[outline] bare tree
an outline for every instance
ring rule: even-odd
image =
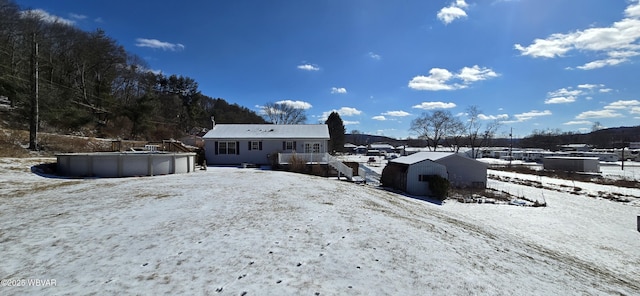
[[[459,119],[451,114],[451,112],[439,110],[431,113],[423,113],[423,115],[417,118],[412,121],[410,130],[416,132],[419,138],[427,141],[428,147],[432,147],[435,152],[437,147],[442,140],[448,137],[456,135],[457,131],[459,131],[460,123]]]
[[[477,148],[481,147],[488,144],[489,139],[493,138],[497,129],[501,124],[501,122],[497,120],[490,121],[484,125],[484,130],[482,130],[483,126],[480,116],[482,113],[477,106],[474,105],[467,108],[467,115],[468,119],[466,125],[466,130],[469,144],[472,150],[472,157],[477,157]]]
[[[270,102],[263,106],[264,115],[266,120],[274,124],[302,124],[306,122],[307,118],[304,109],[300,108],[290,104],[284,103],[276,103]]]
[[[455,117],[454,118],[448,128],[448,132],[445,139],[445,143],[451,146],[452,151],[458,152],[460,147],[462,144],[462,140],[465,136],[466,129],[464,124],[459,118]]]

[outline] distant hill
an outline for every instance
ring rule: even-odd
[[[506,147],[511,146],[521,148],[539,148],[551,150],[557,150],[559,145],[574,144],[578,143],[591,145],[596,148],[615,148],[628,147],[630,142],[640,142],[640,126],[622,127],[608,128],[586,133],[575,133],[569,132],[563,133],[552,131],[547,131],[537,132],[522,138],[493,138],[488,145],[491,146]],[[365,145],[375,143],[387,143],[395,146],[406,145],[413,147],[424,147],[427,145],[426,141],[417,139],[409,139],[401,140],[384,136],[363,134],[345,134],[345,143],[351,143],[357,145]]]
[[[394,146],[403,145],[407,144],[407,140],[399,140],[394,138],[383,136],[378,135],[360,134],[345,134],[345,143],[351,143],[357,145],[366,145],[374,143],[387,143]]]
[[[578,143],[591,145],[597,148],[615,148],[628,147],[630,142],[640,142],[640,125],[633,127],[619,127],[602,129],[588,133],[555,133],[551,132],[543,133],[535,133],[529,136],[525,137],[518,141],[517,147],[528,148],[542,148],[552,150],[556,149],[558,145],[574,144]]]

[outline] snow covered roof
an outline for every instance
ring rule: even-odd
[[[299,125],[287,125],[265,124],[216,124],[213,128],[202,137],[205,139],[322,139],[327,140],[330,138],[327,124]]]
[[[371,149],[394,149],[395,147],[389,144],[380,143],[376,143],[374,144],[370,144]]]
[[[430,152],[420,152],[412,154],[408,156],[400,157],[390,161],[391,162],[403,164],[414,164],[426,160],[436,161],[456,154],[452,152],[438,152],[432,151]]]

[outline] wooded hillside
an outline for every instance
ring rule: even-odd
[[[39,127],[41,131],[130,139],[156,140],[179,137],[188,133],[210,127],[212,114],[221,123],[265,123],[264,119],[253,111],[235,104],[230,104],[223,99],[215,99],[202,94],[198,89],[198,82],[186,76],[157,74],[152,72],[144,60],[129,53],[104,31],[85,32],[66,24],[42,20],[37,14],[24,11],[12,0],[0,0],[0,97],[7,97],[12,108],[4,120],[13,128],[24,129],[29,127],[35,93],[39,110]]]

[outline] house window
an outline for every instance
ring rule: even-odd
[[[237,147],[236,142],[232,141],[221,141],[219,142],[218,143],[218,154],[237,154]]]
[[[250,141],[249,144],[249,150],[262,150],[262,142],[260,141]]]
[[[320,147],[321,147],[320,143],[305,143],[305,153],[320,153]]]
[[[428,182],[428,175],[419,175],[418,178],[420,182]]]
[[[293,141],[286,141],[284,142],[284,146],[283,150],[295,150],[295,142]]]

